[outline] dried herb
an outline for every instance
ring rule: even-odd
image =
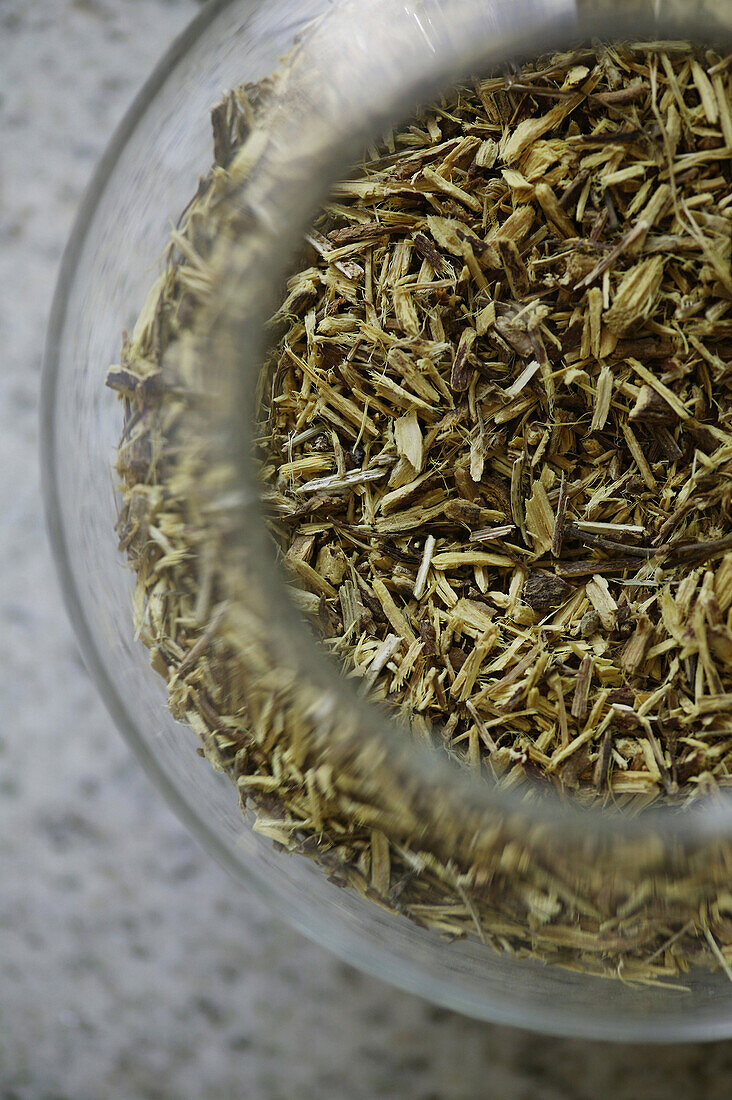
[[[343,669],[410,720],[415,736],[436,737],[454,759],[529,793],[537,776],[571,799],[639,810],[656,800],[696,800],[732,784],[732,370],[732,115],[729,66],[714,52],[643,43],[564,53],[458,89],[371,148],[352,176],[336,185],[308,237],[303,262],[284,292],[273,353],[263,369],[260,435],[263,490],[277,544],[301,606]],[[678,938],[667,937],[665,916],[635,937],[612,937],[578,901],[558,900],[555,886],[511,920],[496,898],[484,908],[425,860],[420,875],[381,829],[363,831],[325,778],[287,769],[286,729],[274,748],[264,730],[251,751],[244,735],[258,721],[228,670],[226,645],[216,641],[218,587],[215,563],[201,558],[179,494],[168,491],[176,467],[172,432],[187,398],[164,374],[162,351],[185,332],[187,316],[207,286],[207,250],[218,201],[270,85],[233,92],[214,113],[218,167],[203,183],[173,239],[167,267],[108,381],[125,400],[126,424],[117,462],[124,490],[119,539],[138,575],[135,619],[156,667],[169,681],[171,710],[200,734],[209,758],[235,775],[244,799],[259,805],[259,829],[290,848],[313,836],[350,884],[451,935],[475,926],[493,942],[603,971],[601,956],[623,959],[629,975],[647,981],[684,971],[686,957],[700,956],[695,919],[686,910]],[[732,942],[718,927],[713,959]]]
[[[380,638],[401,639],[374,681],[375,694],[445,730],[447,746],[470,760],[471,703],[484,722],[522,710],[490,764],[516,781],[523,771],[519,757],[541,740],[547,771],[562,790],[553,756],[565,751],[555,681],[572,704],[566,736],[591,744],[585,771],[572,779],[573,797],[596,798],[595,761],[602,744],[583,725],[599,690],[625,687],[656,730],[661,702],[695,740],[711,726],[732,731],[732,711],[721,701],[729,676],[704,640],[711,619],[699,606],[702,588],[724,557],[731,494],[720,486],[730,474],[730,295],[720,272],[729,267],[732,223],[728,150],[720,119],[729,109],[728,90],[712,103],[708,60],[696,54],[625,48],[599,58],[565,56],[511,78],[485,80],[427,111],[364,162],[355,178],[338,186],[316,229],[333,247],[310,255],[311,296],[279,314],[284,332],[270,365],[272,398],[263,430],[269,502],[283,546],[303,529],[290,523],[295,497],[327,485],[309,479],[312,468],[336,470],[337,453],[290,442],[303,423],[319,422],[347,449],[357,437],[365,450],[359,468],[330,482],[353,490],[342,523],[312,525],[317,553],[341,551],[365,591],[376,593],[386,617],[332,643],[345,667],[367,675]],[[617,799],[667,791],[638,748],[647,735],[639,728],[607,762],[602,783]],[[727,785],[727,759],[715,739],[707,755],[694,744],[695,771],[682,795],[694,797],[696,767]],[[664,361],[643,361],[621,342],[665,342]],[[412,652],[418,622],[433,623],[435,653]],[[647,643],[629,664],[628,638],[638,620],[649,624]],[[461,613],[465,604],[480,606],[486,622],[480,631]],[[633,95],[608,86],[607,56]],[[347,240],[350,276],[333,270]],[[456,644],[469,656],[458,670],[449,656]],[[713,717],[700,714],[707,697],[720,699]],[[695,659],[702,649],[709,654],[701,676]],[[521,666],[521,676],[505,685],[505,676]],[[367,414],[377,432],[361,430]],[[546,636],[530,665],[524,660]],[[596,628],[582,630],[592,611]],[[609,707],[597,711],[597,730]]]

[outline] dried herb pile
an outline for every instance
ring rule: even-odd
[[[731,175],[732,120],[727,64],[717,58],[639,49],[566,56],[464,89],[370,151],[357,177],[339,185],[312,233],[310,263],[289,284],[262,445],[273,510],[288,565],[335,653],[382,695],[477,769],[487,762],[510,783],[539,773],[560,788],[623,796],[666,794],[727,782],[732,739],[732,522],[732,374]]]
[[[453,757],[512,786],[535,780],[585,802],[605,800],[637,810],[657,800],[690,800],[732,783],[732,103],[730,59],[681,44],[640,44],[558,54],[459,89],[371,147],[351,178],[338,184],[308,236],[306,253],[273,323],[275,348],[263,371],[259,457],[274,536],[302,607],[345,672],[398,710],[416,736],[438,740]],[[240,167],[269,83],[236,90],[213,112],[216,164],[179,222],[162,275],[107,381],[123,395],[126,423],[117,461],[124,492],[119,541],[137,574],[135,621],[156,667],[169,683],[171,711],[197,731],[212,762],[234,775],[245,804],[259,807],[261,830],[288,847],[313,853],[351,885],[452,936],[478,929],[495,946],[613,971],[650,981],[676,973],[709,949],[689,920],[665,918],[639,938],[608,942],[596,902],[576,910],[541,877],[506,904],[491,897],[488,916],[445,871],[423,859],[417,876],[411,854],[353,816],[335,778],[289,766],[287,730],[252,708],[218,629],[219,581],[187,512],[175,442],[188,400],[163,356],[185,333],[210,284],[207,260],[215,238],[217,204]],[[672,951],[658,952],[678,923]]]

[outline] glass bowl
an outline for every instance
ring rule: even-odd
[[[471,938],[448,944],[436,934],[335,885],[311,862],[279,852],[242,817],[234,784],[201,759],[193,732],[175,722],[165,706],[165,689],[134,633],[130,608],[133,585],[113,534],[119,503],[112,469],[121,420],[116,398],[104,385],[106,368],[118,358],[121,329],[133,326],[175,219],[210,162],[209,109],[226,89],[267,76],[312,20],[327,16],[352,29],[348,46],[319,61],[333,75],[330,90],[304,123],[321,142],[319,172],[293,161],[284,142],[275,150],[264,190],[246,193],[245,201],[258,222],[294,242],[312,207],[351,151],[342,144],[346,135],[354,140],[463,71],[521,53],[534,55],[574,37],[653,33],[660,9],[664,34],[699,31],[713,15],[709,3],[586,5],[572,0],[433,0],[395,5],[384,0],[338,11],[328,0],[223,0],[208,5],[167,55],[138,96],[104,157],[85,199],[63,262],[47,344],[42,416],[43,464],[48,521],[66,599],[85,657],[113,718],[174,810],[217,860],[296,928],[359,968],[443,1005],[485,1019],[566,1035],[623,1040],[711,1039],[732,1036],[732,984],[726,974],[693,969],[684,990],[627,984],[495,953]],[[501,814],[518,837],[543,829],[589,873],[599,851],[609,868],[638,854],[637,875],[659,858],[669,873],[684,873],[702,857],[725,867],[732,813],[726,804],[686,818],[627,821],[552,807],[532,808],[492,790],[471,790],[464,795],[490,814]],[[273,609],[272,634],[283,630],[287,601],[274,572],[263,567],[260,580]],[[255,366],[259,336],[246,338],[253,315],[229,318]],[[416,783],[453,782],[453,771],[436,773],[414,752]],[[386,754],[394,751],[393,730],[378,728]],[[306,675],[337,678],[313,661]],[[714,8],[729,32],[730,4]],[[363,728],[385,724],[364,709]],[[271,272],[265,290],[275,293],[278,272]],[[263,292],[258,317],[266,314],[268,295]],[[335,102],[343,134],[332,125]],[[410,45],[395,49],[401,31]]]

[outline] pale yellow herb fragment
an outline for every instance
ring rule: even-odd
[[[396,419],[394,423],[394,437],[398,453],[408,461],[417,473],[421,473],[424,463],[424,441],[416,410],[412,411]]]
[[[603,430],[609,414],[613,392],[614,378],[612,368],[606,363],[601,369],[596,388],[595,401],[592,421],[590,427],[591,432]]]
[[[605,630],[611,630],[615,627],[618,608],[617,603],[610,592],[607,579],[600,575],[596,575],[586,584],[586,592],[589,599],[600,618],[601,624]]]
[[[526,527],[533,544],[535,552],[542,554],[551,549],[553,539],[555,523],[555,517],[544,486],[538,479],[533,485],[531,496],[526,504]]]
[[[637,264],[624,276],[614,294],[610,308],[605,315],[605,324],[614,335],[622,335],[630,325],[649,315],[653,308],[661,285],[665,263],[664,257],[659,254]]]

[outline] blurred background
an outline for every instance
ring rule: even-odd
[[[193,842],[157,794],[115,730],[82,666],[60,597],[44,529],[39,490],[37,411],[44,332],[60,256],[84,187],[117,122],[160,55],[201,6],[194,0],[0,0],[0,689],[4,717],[0,729],[0,1099],[94,1100],[124,1098],[351,1098],[553,1100],[664,1098],[674,1095],[721,1100],[732,1094],[732,1043],[658,1048],[566,1041],[475,1023],[366,978],[286,928],[279,918],[227,877]]]

